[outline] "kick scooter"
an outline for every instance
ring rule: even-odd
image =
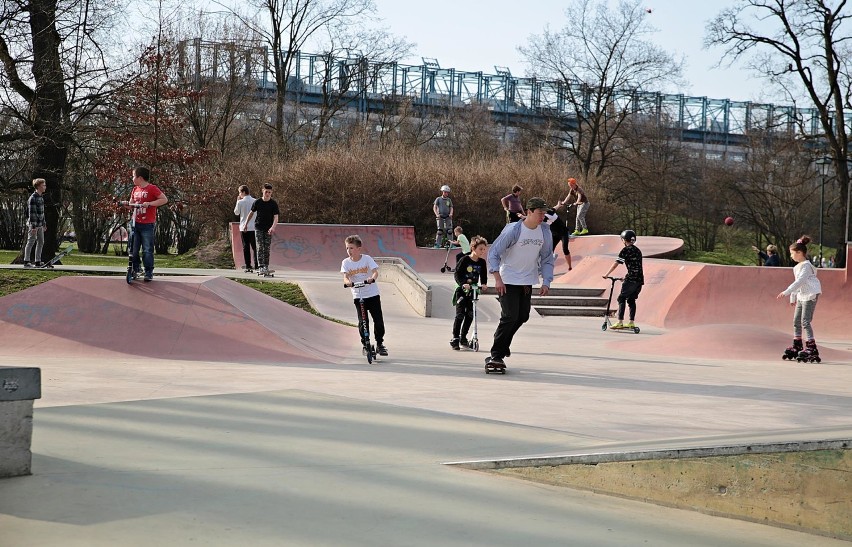
[[[138,273],[134,269],[133,261],[134,257],[133,249],[134,247],[133,243],[135,238],[135,225],[137,212],[142,208],[142,204],[136,203],[132,203],[128,201],[118,201],[117,205],[128,207],[132,209],[130,228],[128,236],[128,265],[126,275],[126,281],[129,285],[136,279],[138,278]]]
[[[473,306],[473,335],[469,342],[469,348],[475,352],[478,352],[479,347],[478,334],[478,326],[477,309],[480,291],[480,286],[477,284],[471,284],[471,294]]]
[[[460,247],[453,247],[451,240],[445,240],[444,244],[447,248],[447,252],[444,265],[440,268],[441,273],[449,272],[453,272],[456,270],[449,265],[449,255],[453,249],[460,249]]]
[[[363,297],[360,290],[366,285],[373,282],[370,280],[364,282],[358,282],[347,284],[344,283],[344,287],[357,289],[358,295],[360,315],[358,327],[362,344],[362,354],[366,356],[368,364],[372,364],[377,358],[376,348],[371,344],[370,339],[369,323]]]

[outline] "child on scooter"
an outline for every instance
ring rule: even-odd
[[[471,286],[478,283],[480,292],[487,288],[487,276],[486,259],[488,242],[483,236],[475,236],[471,242],[470,254],[462,256],[457,263],[455,274],[456,287],[453,296],[453,302],[456,307],[456,314],[453,326],[452,338],[450,344],[453,350],[458,350],[462,347],[471,348],[467,336],[473,320],[473,295]]]
[[[618,297],[617,323],[609,328],[614,329],[635,329],[636,301],[644,283],[642,252],[635,246],[636,236],[635,231],[627,229],[620,234],[624,247],[620,252],[615,262],[603,277],[607,278],[619,264],[624,264],[628,270],[623,280],[621,291]],[[625,325],[623,321],[625,313],[625,303],[629,308],[629,322]]]
[[[358,289],[352,288],[353,299],[356,310],[356,317],[360,318],[361,313],[358,296],[363,297],[365,308],[373,320],[377,354],[385,357],[389,354],[383,343],[385,329],[378,286],[375,283],[379,274],[377,264],[372,257],[361,252],[362,241],[358,235],[346,236],[345,243],[348,257],[342,261],[341,270],[345,286],[360,282],[368,283],[358,293]]]

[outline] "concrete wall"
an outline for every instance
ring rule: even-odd
[[[0,478],[28,475],[31,473],[31,446],[33,422],[33,400],[40,397],[40,369],[21,367],[0,367]]]
[[[375,257],[376,261],[379,265],[380,281],[393,283],[417,313],[425,317],[432,317],[432,287],[422,278],[404,261],[398,258]]]

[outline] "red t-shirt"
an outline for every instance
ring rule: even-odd
[[[163,194],[157,186],[150,184],[143,188],[136,186],[133,189],[130,201],[132,203],[145,203],[152,202],[160,198]],[[136,210],[135,222],[138,224],[153,224],[156,220],[156,207],[149,207],[149,208]]]

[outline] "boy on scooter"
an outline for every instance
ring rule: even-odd
[[[343,277],[344,285],[350,285],[361,282],[368,284],[360,289],[352,289],[353,299],[356,310],[356,314],[360,322],[361,311],[358,298],[363,298],[366,312],[372,317],[374,326],[373,330],[376,342],[376,349],[379,356],[387,356],[388,352],[383,343],[385,329],[378,286],[375,283],[379,274],[378,265],[371,256],[361,253],[362,241],[358,235],[351,235],[345,238],[346,250],[348,257],[342,261],[341,270]]]
[[[460,350],[461,346],[471,348],[467,336],[473,320],[473,294],[471,290],[471,285],[478,283],[480,292],[487,288],[487,271],[485,258],[487,253],[487,240],[481,236],[475,236],[472,241],[469,255],[463,255],[458,261],[455,272],[456,287],[453,296],[453,302],[456,307],[456,315],[454,320],[452,337],[450,344],[453,350]]]

